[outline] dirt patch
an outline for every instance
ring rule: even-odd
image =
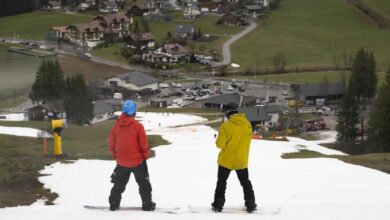
[[[103,80],[110,77],[129,72],[129,70],[118,67],[92,62],[89,60],[79,58],[71,56],[62,56],[59,60],[61,67],[63,70],[65,75],[72,75],[79,74],[83,75],[86,80],[89,81],[99,80]]]

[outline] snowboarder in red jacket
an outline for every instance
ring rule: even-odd
[[[112,157],[116,159],[117,165],[111,177],[111,182],[114,183],[109,197],[110,209],[112,211],[119,210],[121,199],[121,194],[124,192],[129,179],[132,172],[139,187],[139,191],[142,201],[142,209],[145,211],[153,211],[157,205],[152,200],[152,189],[149,178],[148,169],[146,161],[149,157],[150,153],[146,134],[143,125],[134,119],[136,113],[137,107],[136,103],[130,100],[124,102],[122,109],[122,115],[118,118],[109,135],[109,146]]]

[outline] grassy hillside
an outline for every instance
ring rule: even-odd
[[[389,20],[390,20],[390,1],[388,0],[362,0],[363,4],[364,3],[371,8]]]
[[[60,12],[53,12],[37,11],[35,12],[27,13],[13,16],[5,17],[0,18],[0,37],[13,37],[14,32],[19,34],[19,38],[24,39],[39,40],[44,38],[46,34],[50,27],[68,25],[74,23],[79,23],[89,21],[94,17],[90,15],[74,14],[67,14]]]
[[[390,30],[376,28],[367,17],[349,5],[345,1],[335,0],[320,1],[306,0],[287,0],[282,2],[281,8],[272,12],[268,18],[262,21],[257,29],[246,36],[236,43],[232,45],[233,57],[233,62],[238,63],[244,68],[253,66],[259,60],[258,66],[263,67],[267,66],[272,68],[272,57],[279,51],[285,54],[288,67],[317,66],[334,66],[335,60],[342,65],[342,55],[345,50],[347,54],[354,54],[358,49],[363,48],[374,52],[379,68],[386,68],[390,66],[390,61],[388,57],[390,53],[390,45],[388,42],[390,38]]]

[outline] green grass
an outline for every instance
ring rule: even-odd
[[[115,62],[121,63],[124,64],[128,64],[128,62],[120,53],[120,49],[126,44],[124,43],[113,43],[107,47],[99,49],[95,49],[91,51],[91,54],[98,57]]]
[[[378,29],[367,17],[353,8],[344,1],[336,0],[319,1],[307,0],[290,0],[282,2],[280,9],[273,11],[268,18],[264,19],[256,29],[232,45],[233,62],[240,64],[242,68],[252,67],[256,64],[262,68],[272,68],[272,58],[279,51],[285,54],[288,67],[301,67],[334,66],[336,61],[342,66],[342,55],[345,50],[347,54],[354,55],[361,47],[374,53],[379,68],[383,69],[390,67],[390,60],[388,59],[390,48],[388,41],[390,38],[390,29]]]
[[[333,158],[341,160],[345,162],[370,168],[374,169],[390,174],[390,153],[377,153],[373,154],[353,155],[342,156],[336,155],[324,155],[320,153],[312,151],[306,150],[300,150],[299,152],[289,153],[282,154],[282,158],[286,159],[319,158]]]
[[[57,26],[64,26],[69,25],[75,23],[87,22],[92,20],[93,16],[86,15],[80,14],[67,14],[60,12],[53,12],[38,11],[34,12],[28,13],[12,16],[4,17],[0,18],[0,37],[13,37],[14,32],[19,34],[19,38],[23,39],[40,40],[44,38],[50,27]]]

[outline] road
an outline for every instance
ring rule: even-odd
[[[229,40],[224,43],[222,49],[223,56],[223,60],[224,61],[213,64],[213,67],[216,67],[230,64],[231,62],[231,56],[230,45],[232,44],[247,34],[252,31],[257,27],[257,23],[253,21],[250,21],[248,26],[241,32],[237,34],[232,36]]]

